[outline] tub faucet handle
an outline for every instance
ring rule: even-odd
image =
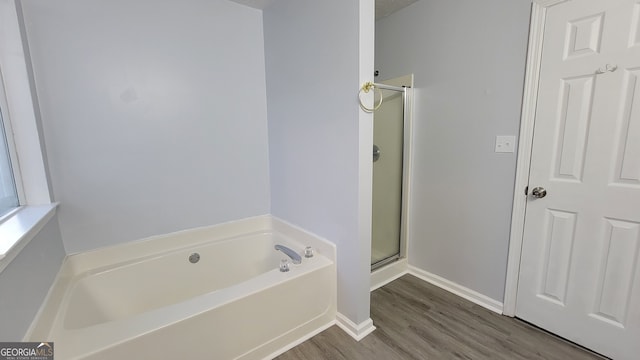
[[[304,251],[304,254],[305,258],[312,258],[314,255],[314,251],[313,247],[309,246],[307,246]]]

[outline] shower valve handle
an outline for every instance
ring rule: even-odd
[[[380,148],[376,145],[374,143],[373,148],[373,162],[377,162],[375,161],[379,160],[381,153]]]

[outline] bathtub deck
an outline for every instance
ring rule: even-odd
[[[135,355],[143,354],[146,359],[261,359],[306,336],[333,323],[336,316],[336,288],[335,245],[270,216],[260,216],[227,223],[165,234],[69,256],[65,259],[43,306],[25,338],[30,341],[53,341],[56,346],[56,358],[96,360],[131,359]],[[304,259],[285,273],[277,270],[283,255],[274,248],[276,244],[284,245],[301,254],[307,245],[317,250],[314,257]],[[194,253],[199,254],[199,262],[190,261]],[[154,346],[167,343],[172,346]]]
[[[298,360],[333,359],[337,360],[378,359],[390,360],[399,359],[503,359],[507,360],[526,359],[577,359],[603,359],[582,349],[518,320],[496,314],[427,283],[410,275],[405,276],[373,292],[371,299],[371,316],[378,329],[358,343],[336,326],[330,328],[278,357],[278,360]]]

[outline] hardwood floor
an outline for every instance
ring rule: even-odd
[[[381,359],[385,360],[404,359],[502,359],[506,360],[529,359],[561,360],[576,359],[603,359],[596,355],[516,319],[499,315],[410,275],[406,275],[375,291],[371,295],[371,316],[377,329],[358,343],[335,325],[276,358],[280,360],[308,360],[327,359],[336,360]]]

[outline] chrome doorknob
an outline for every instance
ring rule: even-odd
[[[532,191],[531,193],[533,197],[538,198],[544,198],[547,194],[547,190],[542,187],[535,187]]]
[[[373,148],[373,162],[375,162],[379,160],[381,153],[380,148],[376,145],[374,143]]]

